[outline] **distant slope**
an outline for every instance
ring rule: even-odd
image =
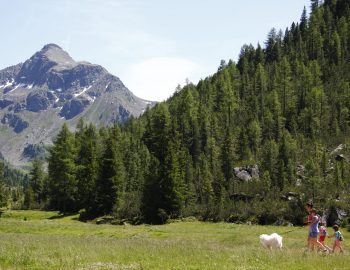
[[[55,44],[48,44],[22,64],[6,68],[0,71],[0,151],[9,162],[15,165],[20,165],[27,162],[29,158],[36,154],[35,149],[40,149],[42,145],[50,144],[52,138],[65,121],[73,128],[81,116],[88,122],[92,122],[98,125],[106,125],[116,122],[123,122],[131,116],[139,116],[151,102],[140,99],[127,89],[118,77],[110,74],[101,66],[84,62],[76,62],[63,50]]]

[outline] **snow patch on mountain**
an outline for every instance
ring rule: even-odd
[[[5,88],[9,86],[12,86],[13,82],[14,84],[14,79],[10,80],[12,81],[7,81],[5,84],[1,85],[0,84],[0,88]]]
[[[82,91],[78,93],[74,94],[74,97],[77,97],[81,95],[91,88],[93,86],[91,85],[87,87],[84,87]]]

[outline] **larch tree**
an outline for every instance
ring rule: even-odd
[[[75,163],[75,157],[76,151],[73,134],[69,130],[65,123],[56,138],[53,147],[49,150],[48,167],[50,201],[50,206],[64,213],[68,213],[77,210],[77,204],[76,204],[78,195],[75,174],[76,170]]]

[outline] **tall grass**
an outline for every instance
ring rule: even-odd
[[[238,225],[223,223],[179,222],[161,226],[150,226],[146,225],[134,226],[127,225],[123,226],[99,225],[84,223],[74,220],[74,216],[61,218],[54,212],[24,211],[11,211],[4,214],[0,221],[0,269],[174,269],[311,269],[350,269],[350,259],[348,255],[313,253],[315,254],[304,253],[307,232],[305,228],[291,228],[283,227]],[[271,252],[263,249],[259,243],[258,236],[262,233],[271,233],[280,232],[284,237],[284,250]],[[343,230],[346,239],[350,239],[350,234]],[[348,242],[344,240],[344,248],[348,251]],[[332,244],[330,239],[327,244]]]

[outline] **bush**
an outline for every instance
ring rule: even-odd
[[[140,210],[141,206],[141,194],[138,192],[129,192],[124,194],[121,206],[117,209],[118,217],[122,219],[126,219],[130,221],[131,222],[138,220],[140,220],[141,212]]]
[[[264,225],[271,225],[276,223],[276,222],[284,219],[283,210],[282,205],[283,207],[282,202],[273,200],[272,199],[268,199],[266,200],[261,202],[259,208],[257,208],[257,216],[259,224]]]
[[[283,215],[285,220],[286,220],[293,224],[293,225],[297,225],[302,226],[304,223],[305,216],[307,215],[303,203],[300,201],[289,201],[291,202],[287,202],[287,205]]]
[[[182,218],[182,221],[185,222],[192,222],[197,221],[197,218],[193,216],[190,216]]]

